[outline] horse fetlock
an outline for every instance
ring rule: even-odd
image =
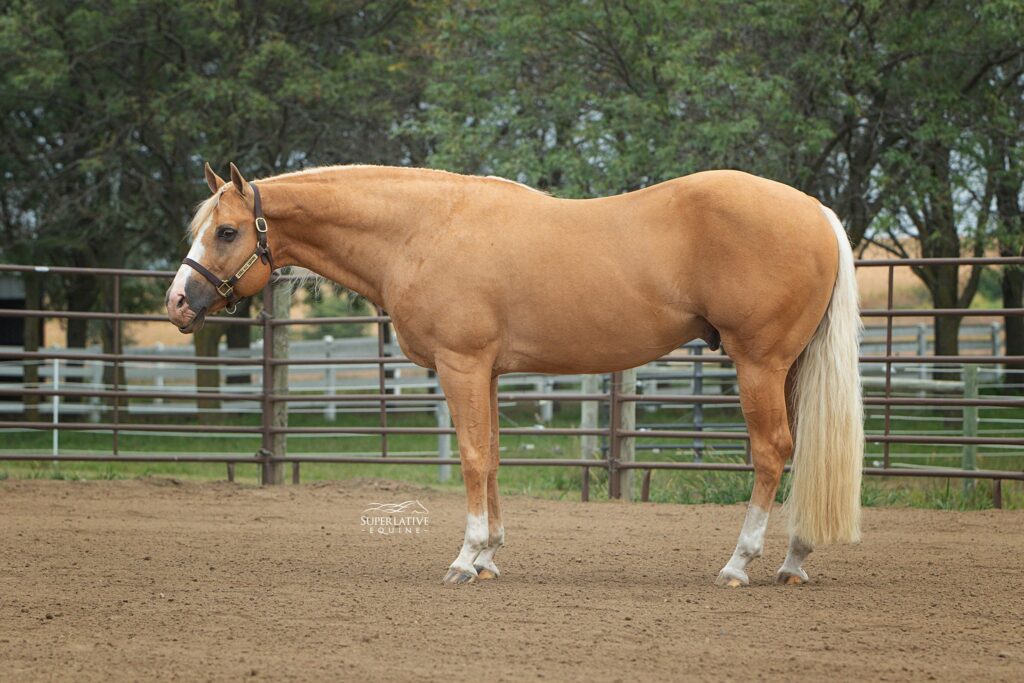
[[[755,549],[737,549],[735,557],[742,561],[744,565],[762,556],[762,552],[760,548]]]

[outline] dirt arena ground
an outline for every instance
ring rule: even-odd
[[[506,498],[508,544],[498,556],[501,579],[455,589],[441,587],[440,579],[462,540],[462,499],[458,494],[385,482],[362,482],[261,489],[224,483],[185,483],[155,480],[100,482],[5,481],[0,489],[0,680],[131,681],[135,680],[580,681],[784,679],[817,680],[1024,680],[1024,512],[957,513],[900,509],[867,509],[863,545],[816,552],[808,564],[813,583],[798,588],[773,586],[772,575],[784,553],[783,523],[772,523],[765,555],[753,568],[750,589],[715,589],[712,580],[730,553],[743,515],[742,507],[555,502],[522,497]],[[371,503],[418,499],[428,511],[429,524],[421,534],[373,535],[359,518]]]

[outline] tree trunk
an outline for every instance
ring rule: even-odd
[[[193,335],[196,357],[219,357],[219,342],[224,328],[219,325],[207,325]],[[220,372],[218,368],[213,366],[196,366],[196,382],[197,390],[201,391],[205,390],[218,391],[220,386]],[[220,409],[220,400],[212,399],[198,400],[199,416],[200,424],[210,424],[216,422],[215,415],[204,411]]]
[[[75,311],[94,311],[96,301],[99,295],[97,278],[92,276],[69,276],[64,279],[65,284],[68,310]],[[89,321],[85,319],[67,319],[67,349],[85,349],[89,342]],[[62,379],[69,383],[80,383],[84,381],[81,369],[86,365],[80,361],[69,361],[65,364],[69,370]],[[112,378],[112,366],[103,365],[103,382],[110,385]],[[68,403],[83,403],[89,399],[77,397],[68,397],[61,399]],[[104,349],[107,353],[108,344],[104,343]]]
[[[252,328],[245,325],[231,325],[226,327],[226,344],[229,350],[240,349],[249,349],[251,345]],[[246,371],[232,370],[227,373],[225,383],[230,385],[251,384],[251,374]],[[250,317],[252,299],[248,298],[238,303],[236,312],[232,317],[245,319]]]
[[[996,180],[995,189],[997,214],[999,223],[999,254],[1005,257],[1019,256],[1024,245],[1024,208],[1018,199],[1024,186],[1024,168],[1011,149],[1009,140],[1003,136],[997,136],[997,145],[1000,151],[995,168],[990,169]],[[1002,296],[1004,308],[1024,308],[1024,270],[1017,266],[1005,266],[1002,275]],[[1018,316],[1005,316],[1005,355],[1024,356],[1024,319]],[[1011,388],[1024,377],[1024,359],[1005,364],[1004,382]]]
[[[1004,319],[1005,341],[1005,354],[1011,356],[1022,356],[1021,360],[1005,363],[1004,381],[1010,386],[1021,382],[1024,370],[1024,319],[1019,316],[1007,315]],[[1024,308],[1024,271],[1018,267],[1008,266],[1004,268],[1002,279],[1002,304],[1004,308]]]
[[[933,303],[936,308],[957,308],[959,297],[958,268],[954,266],[932,266],[932,283],[930,287]],[[959,332],[962,320],[961,316],[934,316],[935,355],[948,356],[959,356]],[[958,373],[947,366],[939,365],[933,370],[933,377],[938,380],[958,380]]]
[[[96,277],[90,276],[69,276],[65,281],[68,310],[75,311],[92,311],[100,294]],[[85,348],[88,343],[88,321],[83,319],[69,319],[67,325],[67,348]]]

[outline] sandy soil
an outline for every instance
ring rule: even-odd
[[[776,679],[825,680],[1023,680],[1024,670],[1023,512],[955,513],[899,509],[866,511],[864,544],[820,551],[807,563],[813,583],[800,587],[775,587],[771,578],[784,553],[783,523],[774,519],[765,556],[752,568],[750,589],[715,589],[711,582],[732,549],[742,516],[742,507],[553,502],[522,497],[506,498],[508,544],[498,556],[501,579],[454,589],[439,584],[461,541],[462,496],[401,484],[366,482],[259,489],[221,483],[198,484],[156,480],[119,482],[0,481],[0,676],[1,680],[361,680],[579,681]],[[359,519],[370,503],[418,499],[429,512],[429,525],[421,534],[373,535]]]

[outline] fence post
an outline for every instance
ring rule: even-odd
[[[271,277],[271,281],[264,289],[263,334],[263,442],[262,483],[266,485],[283,484],[283,464],[274,460],[286,454],[286,435],[282,433],[274,434],[272,428],[287,427],[287,402],[271,402],[271,394],[285,395],[288,391],[288,379],[289,365],[273,365],[272,360],[287,358],[288,352],[287,328],[272,325],[272,321],[278,311],[286,315],[290,306],[291,293],[289,284],[282,282],[280,278]]]
[[[436,420],[436,424],[438,428],[446,429],[451,427],[450,410],[446,399],[436,403],[435,412]],[[451,434],[438,434],[438,457],[446,460],[450,459],[452,455],[451,446]],[[450,480],[451,474],[451,464],[443,464],[439,466],[439,481],[446,482]]]
[[[59,430],[57,426],[59,422],[59,410],[60,402],[59,397],[56,392],[60,391],[60,363],[59,359],[53,359],[53,371],[52,382],[54,393],[52,400],[52,422],[54,426],[52,437],[52,454],[54,457],[58,456],[59,450]],[[54,464],[58,464],[55,459]]]
[[[112,351],[115,356],[113,363],[113,369],[112,388],[115,393],[120,390],[120,379],[121,365],[120,361],[121,347],[121,329],[120,318],[115,318],[112,322]],[[112,452],[116,456],[119,451],[119,438],[120,408],[121,402],[120,397],[115,395],[113,402],[113,419]],[[121,314],[120,296],[121,286],[121,278],[119,274],[115,274],[113,280],[114,284],[113,301],[114,314]]]
[[[991,351],[994,356],[1002,355],[1002,345],[1000,339],[1000,335],[1002,328],[1002,324],[998,322],[992,322],[990,327],[991,333]],[[1005,366],[1002,364],[997,364],[994,368],[995,381],[1001,383],[1003,380],[1003,375]]]
[[[917,325],[917,354],[919,358],[923,358],[928,354],[927,341],[927,326],[921,323]],[[922,361],[918,369],[918,378],[923,381],[928,380],[929,370],[926,364]],[[927,392],[923,388],[916,393],[919,398],[927,398]]]
[[[976,365],[971,364],[964,367],[964,390],[963,395],[965,399],[978,398],[978,369]],[[974,406],[966,406],[963,410],[963,425],[964,435],[968,437],[975,437],[978,433],[978,408]],[[966,470],[976,470],[976,462],[977,444],[965,444],[963,449],[962,462],[962,468]],[[963,489],[965,495],[969,493],[974,489],[975,479],[964,479]]]
[[[596,401],[581,401],[580,429],[597,429],[599,418],[600,403]],[[580,459],[599,459],[601,455],[599,436],[595,434],[581,435],[580,442]],[[599,375],[587,374],[582,376],[581,385],[581,392],[587,394],[597,394],[601,388],[601,379]],[[582,479],[581,486],[581,502],[589,501],[590,467],[582,467],[581,472]]]
[[[621,437],[619,436],[621,416],[620,414],[621,404],[619,397],[621,382],[621,372],[615,372],[610,375],[609,390],[609,400],[608,473],[609,499],[621,498],[621,493],[618,465],[621,446]]]
[[[596,429],[598,425],[599,403],[595,401],[581,401],[581,408],[580,425],[581,429]],[[596,459],[600,456],[599,436],[591,434],[580,436],[580,459]],[[600,389],[600,376],[589,374],[582,377],[581,386],[582,394],[597,394]]]
[[[103,372],[104,374],[104,365],[103,361],[95,361],[93,362],[83,362],[83,367],[90,367],[92,374],[90,382],[91,388],[98,390],[105,390]],[[90,408],[89,420],[92,422],[99,422],[101,418],[101,400],[97,395],[90,399],[91,410]]]
[[[634,430],[636,426],[636,401],[629,401],[621,403],[620,412],[620,425],[623,430]],[[634,500],[633,481],[634,469],[619,469],[619,495],[629,501]],[[625,437],[620,439],[619,462],[631,463],[635,461],[635,453],[636,441],[635,437]],[[637,370],[634,368],[621,372],[620,393],[635,394],[637,390]]]
[[[550,424],[553,418],[553,410],[554,402],[549,399],[540,401],[538,406],[540,415],[540,419],[543,424]],[[555,386],[555,380],[551,377],[544,377],[541,382],[541,389],[543,393],[548,394],[554,390]]]
[[[325,357],[328,362],[325,371],[326,386],[327,396],[334,396],[336,388],[336,380],[335,367],[329,362],[331,358],[332,348],[334,339],[332,335],[324,335],[323,340],[325,348]],[[336,420],[337,403],[327,400],[325,406],[325,418],[332,423]]]
[[[693,394],[698,396],[703,394],[703,362],[693,362]],[[694,404],[693,408],[694,414],[694,427],[696,431],[702,431],[703,427],[703,404],[699,402]],[[694,439],[694,462],[702,462],[704,447],[704,441],[701,437]],[[697,346],[694,350],[694,355],[701,356],[703,351],[703,346]]]
[[[377,341],[378,367],[378,388],[381,398],[379,404],[379,424],[383,431],[388,427],[387,402],[383,397],[387,392],[386,384],[388,373],[383,358],[388,355],[385,337],[389,335],[389,323],[378,321],[377,326]],[[380,435],[381,457],[388,457],[388,435],[385,430]],[[375,312],[378,317],[384,317],[388,314],[380,307],[375,307]]]
[[[154,369],[156,370],[156,374],[154,378],[154,386],[157,391],[163,391],[165,387],[165,380],[163,372],[164,363],[154,363]],[[163,343],[158,340],[155,344],[155,351],[156,355],[163,355],[165,348]],[[164,399],[160,398],[155,398],[152,402],[156,405],[160,405],[164,403]]]

